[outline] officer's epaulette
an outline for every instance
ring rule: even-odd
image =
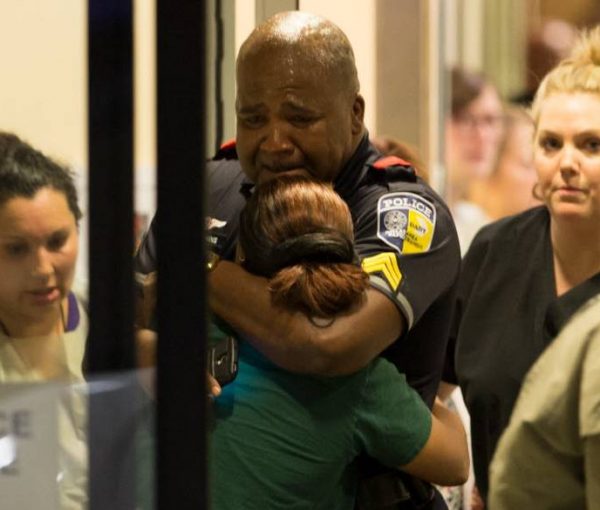
[[[410,162],[395,156],[386,156],[370,164],[370,168],[375,176],[385,178],[386,182],[400,181],[411,182],[416,182],[417,178],[415,170]]]
[[[222,143],[219,149],[213,158],[215,160],[221,160],[226,159],[224,160],[238,159],[237,151],[236,146],[236,139],[231,139],[223,143]]]

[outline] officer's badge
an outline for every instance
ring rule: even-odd
[[[388,193],[378,200],[378,215],[377,234],[379,238],[402,254],[413,254],[428,251],[431,245],[436,223],[436,209],[431,202],[416,194],[407,192]]]

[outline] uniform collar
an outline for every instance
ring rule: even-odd
[[[353,193],[362,183],[366,176],[368,169],[368,165],[381,157],[381,155],[369,141],[368,133],[365,133],[358,145],[356,150],[344,166],[334,181],[334,188],[342,197],[346,197]]]
[[[246,200],[250,197],[254,189],[255,185],[246,175],[241,182],[239,192],[244,196]]]

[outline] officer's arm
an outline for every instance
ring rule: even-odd
[[[367,290],[362,304],[349,312],[338,315],[330,325],[323,327],[316,326],[301,312],[291,312],[272,305],[266,279],[252,275],[236,264],[223,261],[209,274],[210,304],[213,311],[245,336],[255,347],[276,364],[289,371],[333,376],[352,373],[365,366],[398,338],[406,330],[406,322],[398,309],[388,297],[374,289]]]

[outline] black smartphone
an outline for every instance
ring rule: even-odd
[[[222,386],[226,385],[234,380],[237,374],[238,366],[238,344],[236,339],[232,336],[228,336],[207,350],[207,370],[217,381]]]

